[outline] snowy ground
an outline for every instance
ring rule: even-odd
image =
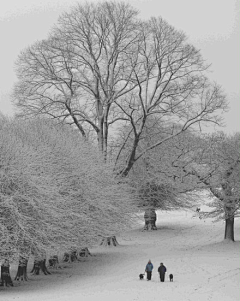
[[[201,220],[197,217],[193,218],[193,214],[189,212],[180,211],[167,213],[158,212],[158,231],[143,232],[138,229],[123,234],[116,238],[121,245],[117,247],[103,248],[98,247],[89,250],[94,256],[85,259],[78,263],[70,264],[64,269],[53,271],[52,275],[30,276],[30,281],[19,284],[15,281],[15,288],[0,288],[0,299],[4,301],[18,300],[23,301],[69,301],[102,301],[121,301],[147,300],[156,301],[234,301],[239,300],[239,285],[240,263],[239,259],[240,239],[239,231],[240,223],[237,219],[235,226],[235,243],[226,244],[222,242],[224,230],[224,222],[214,223],[210,220]],[[138,274],[143,273],[148,259],[151,259],[154,266],[152,281],[139,281]],[[164,263],[168,270],[166,282],[160,284],[157,271],[160,262]],[[169,272],[174,274],[174,282],[169,282],[168,277]],[[12,278],[15,274],[14,267],[11,272]]]

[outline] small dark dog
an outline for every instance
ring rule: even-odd
[[[170,283],[171,282],[173,282],[173,274],[169,274]]]
[[[139,279],[142,280],[144,279],[144,274],[139,274]]]

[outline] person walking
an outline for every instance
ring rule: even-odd
[[[163,282],[164,282],[165,278],[165,274],[167,270],[165,266],[164,267],[163,263],[160,263],[160,265],[158,269],[158,272],[160,276],[160,281]]]
[[[151,280],[152,273],[153,267],[153,263],[152,265],[151,260],[149,260],[147,265],[146,266],[145,270],[147,274],[147,279],[148,281]]]

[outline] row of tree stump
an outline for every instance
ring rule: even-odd
[[[82,248],[79,252],[77,250],[73,250],[68,253],[64,253],[63,261],[66,262],[72,262],[78,260],[83,257],[85,257],[92,256],[87,247],[86,248]],[[13,283],[10,274],[10,266],[8,261],[7,258],[1,266],[1,271],[0,286],[13,286]],[[21,281],[26,281],[28,280],[27,271],[27,267],[28,261],[26,258],[20,257],[18,267],[18,269],[15,277],[14,280]],[[33,267],[30,273],[34,275],[39,275],[41,271],[45,275],[51,274],[47,267],[46,263],[46,259],[36,259],[35,258]],[[59,260],[57,255],[52,255],[48,261],[48,267],[51,268],[58,268],[59,266]]]
[[[75,249],[70,250],[70,252],[65,252],[63,258],[63,262],[73,262],[79,260],[80,258],[92,256],[87,247],[86,247],[79,250]],[[11,280],[9,268],[9,264],[8,260],[4,260],[6,261],[1,265],[1,271],[0,286],[13,286],[12,280]],[[156,213],[154,209],[146,210],[144,215],[145,223],[144,230],[156,230]],[[27,267],[28,261],[26,258],[20,257],[18,267],[17,273],[14,280],[28,281],[27,271]],[[46,263],[46,259],[35,259],[33,267],[31,273],[38,276],[41,272],[46,275],[51,274],[48,269]],[[117,241],[116,236],[112,236],[108,237],[103,237],[100,243],[100,246],[118,246],[119,244]],[[48,261],[48,268],[59,268],[59,260],[57,255],[52,255]]]

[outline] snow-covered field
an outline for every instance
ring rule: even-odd
[[[97,247],[89,250],[94,256],[84,259],[80,262],[72,264],[66,264],[67,267],[61,270],[54,270],[51,275],[30,276],[30,281],[19,284],[15,282],[15,287],[5,288],[0,288],[0,301],[6,301],[18,300],[23,301],[69,301],[99,301],[103,300],[124,301],[144,300],[159,301],[235,301],[239,300],[240,260],[239,261],[240,239],[239,230],[240,226],[239,219],[235,224],[235,243],[223,244],[224,222],[213,223],[209,220],[201,220],[197,217],[194,218],[192,212],[176,211],[170,213],[158,212],[158,231],[143,232],[140,228],[123,234],[117,238],[120,245],[116,247]],[[143,273],[149,258],[154,266],[152,281],[139,281],[138,274]],[[157,271],[160,262],[164,263],[167,268],[166,282],[160,284]],[[174,281],[169,283],[168,276],[169,272],[174,274]],[[12,278],[16,274],[12,266],[11,274]],[[33,266],[30,263],[29,270]]]

